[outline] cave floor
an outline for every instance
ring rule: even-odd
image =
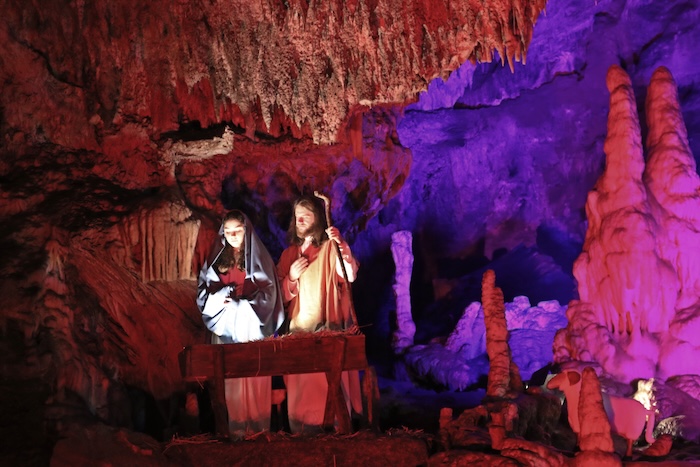
[[[395,465],[399,466],[444,465],[436,460],[443,449],[438,435],[438,416],[440,407],[456,407],[455,416],[462,409],[478,404],[484,392],[463,393],[439,392],[416,388],[407,383],[380,381],[381,395],[380,431],[365,429],[349,434],[293,435],[283,432],[264,432],[239,441],[220,440],[210,434],[177,437],[160,442],[145,434],[84,421],[73,421],[75,428],[63,439],[53,439],[46,434],[45,423],[52,415],[46,403],[48,388],[35,381],[3,381],[0,385],[2,396],[0,403],[0,436],[3,440],[0,450],[0,465],[37,466],[92,465],[173,466],[190,467],[232,465],[239,466],[274,466],[315,465],[322,466]],[[633,459],[624,461],[624,466],[700,466],[700,446],[696,444],[676,444],[669,455],[661,459],[645,459],[638,451]],[[475,447],[469,449],[493,455],[488,449]],[[464,463],[458,465],[491,465],[472,461]]]

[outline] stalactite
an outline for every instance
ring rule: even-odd
[[[7,26],[0,29],[0,39],[16,54],[31,57],[7,65],[13,77],[12,67],[23,67],[32,60],[39,73],[62,81],[61,93],[50,87],[30,93],[41,96],[33,109],[28,99],[22,99],[22,110],[6,104],[3,114],[9,125],[31,135],[33,130],[21,117],[33,113],[32,125],[41,127],[50,140],[72,147],[95,147],[98,141],[86,128],[113,130],[126,120],[141,121],[152,127],[154,134],[174,130],[183,121],[199,121],[203,127],[226,120],[243,127],[251,139],[257,132],[311,136],[316,143],[333,143],[352,106],[412,102],[433,78],[448,75],[466,61],[492,61],[494,50],[509,63],[524,57],[536,22],[547,0],[459,2],[436,0],[428,4],[421,0],[381,0],[354,4],[340,0],[317,2],[280,2],[276,0],[216,2],[151,2],[147,4],[103,0],[51,8],[37,6],[30,2],[5,2]],[[71,119],[40,117],[44,108],[81,115]],[[22,23],[35,15],[43,18],[41,30]],[[33,60],[37,50],[46,60]],[[66,128],[65,120],[74,122],[74,128]],[[27,89],[20,81],[12,84]]]
[[[394,333],[392,345],[395,353],[400,354],[408,347],[412,346],[414,342],[415,326],[411,313],[411,304],[410,287],[413,263],[412,244],[412,235],[410,231],[399,231],[391,235],[392,240],[391,249],[395,265],[395,281],[393,288],[396,299],[396,320],[397,328]]]
[[[47,261],[46,271],[47,278],[55,278],[55,286],[56,292],[65,293],[64,274],[63,265],[64,267],[64,257],[67,253],[66,248],[61,245],[56,239],[51,239],[46,243]]]

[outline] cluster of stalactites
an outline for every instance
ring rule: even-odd
[[[8,126],[28,126],[17,130],[32,133],[32,125],[41,126],[47,138],[59,144],[76,143],[75,138],[87,138],[85,129],[93,127],[103,134],[116,133],[125,122],[145,122],[153,135],[176,129],[180,123],[198,121],[203,127],[227,120],[245,128],[252,137],[257,130],[273,135],[312,136],[315,143],[333,143],[352,106],[411,102],[436,76],[444,77],[467,61],[491,62],[495,51],[513,67],[513,61],[524,61],[535,23],[547,2],[543,0],[484,0],[477,2],[406,0],[291,2],[267,0],[252,2],[246,0],[199,2],[157,0],[144,3],[99,0],[92,2],[71,2],[60,8],[43,8],[30,1],[7,5],[7,28],[0,27],[0,37],[11,51],[7,57],[20,57],[7,62],[8,76],[23,76],[22,66],[43,64],[45,77],[58,79],[66,87],[36,89],[37,80],[8,83],[16,95],[37,95],[37,105],[27,99],[4,107]],[[48,114],[42,123],[43,107],[75,117],[55,124]],[[29,122],[21,119],[26,113],[37,116]],[[75,122],[76,128],[67,130],[65,121]]]

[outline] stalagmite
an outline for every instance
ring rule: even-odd
[[[700,182],[679,106],[675,82],[666,68],[658,68],[652,78],[647,96],[646,111],[649,132],[647,140],[648,159],[645,165],[635,101],[630,77],[616,64],[608,70],[607,83],[610,94],[610,111],[608,119],[608,135],[605,143],[606,169],[587,199],[586,210],[589,223],[583,250],[574,266],[574,274],[578,282],[580,300],[571,301],[567,314],[569,325],[555,337],[556,361],[561,362],[570,359],[597,361],[608,374],[625,381],[640,378],[662,377],[697,372],[700,364],[682,356],[700,347],[700,308],[697,297],[700,292],[700,262],[696,247],[700,240]]]
[[[603,405],[600,383],[595,372],[592,368],[588,367],[583,370],[580,391],[578,406],[578,411],[580,428],[579,439],[579,446],[582,451],[587,451],[596,450],[613,454],[614,450],[611,435],[611,429],[609,421]]]
[[[659,248],[663,255],[675,267],[680,287],[676,310],[680,310],[693,306],[697,307],[700,294],[700,253],[696,247],[700,242],[700,178],[697,173],[695,159],[690,150],[687,133],[678,101],[677,86],[668,69],[661,67],[654,72],[648,90],[646,102],[646,112],[649,131],[647,138],[648,161],[644,177],[651,194],[658,203],[659,209],[658,215],[668,235],[659,241]],[[672,309],[665,307],[657,310],[658,320],[665,324],[669,321]],[[664,284],[665,289],[674,284]],[[676,293],[675,288],[668,293]]]
[[[658,289],[668,295],[670,304],[657,307],[649,317],[667,327],[673,343],[664,346],[660,354],[658,376],[665,377],[681,374],[697,374],[700,370],[700,363],[695,359],[688,359],[687,355],[696,353],[700,347],[700,266],[700,253],[697,246],[700,241],[700,178],[697,173],[695,159],[689,148],[687,133],[680,108],[676,84],[668,69],[660,67],[653,74],[648,91],[646,105],[649,133],[647,139],[648,161],[644,176],[650,193],[656,202],[655,211],[657,217],[664,227],[665,235],[658,240],[659,251],[675,270],[674,281],[658,282]]]
[[[493,449],[501,449],[508,433],[513,431],[513,421],[517,418],[518,412],[517,404],[507,399],[524,390],[517,366],[512,360],[508,340],[508,333],[505,315],[505,304],[502,290],[495,285],[495,271],[487,270],[484,274],[482,281],[482,298],[486,331],[486,344],[490,367],[488,377],[485,402],[490,418],[488,428],[491,439],[491,445]]]
[[[486,331],[486,345],[490,368],[488,376],[487,391],[487,398],[504,398],[513,390],[522,390],[522,384],[517,367],[512,361],[508,340],[508,333],[505,315],[505,307],[502,289],[495,286],[495,271],[487,270],[484,274],[482,281],[482,299]]]
[[[413,263],[412,244],[412,233],[409,231],[400,231],[392,234],[392,242],[391,249],[395,265],[395,280],[393,288],[396,299],[396,320],[397,328],[394,333],[392,345],[395,353],[400,354],[408,347],[412,346],[414,342],[415,328],[411,313],[411,304],[410,287]]]
[[[453,409],[448,407],[444,407],[440,409],[439,420],[439,432],[440,440],[444,449],[449,449],[450,443],[450,438],[448,429],[453,420],[452,421],[453,413]]]
[[[606,163],[605,171],[589,194],[586,209],[589,225],[583,250],[574,267],[574,274],[579,284],[580,301],[592,303],[600,322],[612,332],[620,334],[626,331],[625,314],[630,311],[636,326],[640,326],[640,315],[648,305],[649,289],[639,287],[655,269],[639,268],[638,263],[654,266],[654,236],[656,229],[654,219],[650,216],[645,187],[642,182],[644,161],[637,110],[630,79],[621,68],[614,66],[608,71],[607,84],[611,94],[607,138],[605,143]]]

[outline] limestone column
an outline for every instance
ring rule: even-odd
[[[392,236],[392,242],[391,249],[395,265],[395,281],[393,287],[396,299],[396,320],[397,328],[393,335],[392,346],[396,354],[400,354],[408,347],[412,346],[414,342],[415,329],[415,325],[412,319],[411,306],[410,286],[413,262],[412,245],[412,235],[410,231],[396,231]]]

